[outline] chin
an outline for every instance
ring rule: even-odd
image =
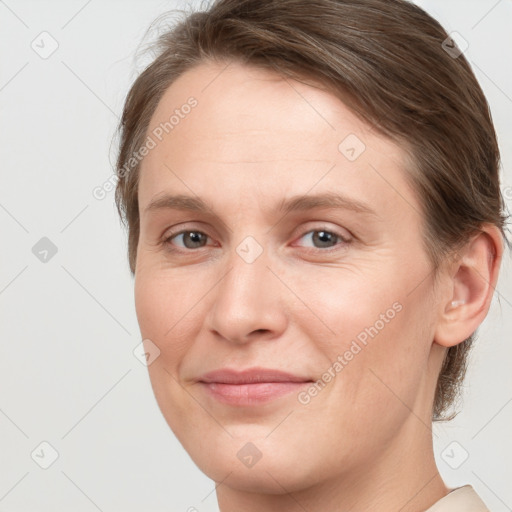
[[[278,495],[301,490],[311,485],[311,467],[308,472],[307,467],[298,467],[296,458],[291,457],[287,460],[267,460],[263,462],[263,458],[251,468],[245,466],[235,457],[219,458],[214,453],[208,461],[202,453],[193,459],[198,468],[207,476],[214,481],[240,491],[262,494]]]
[[[324,477],[325,465],[320,459],[316,462],[311,456],[311,446],[306,450],[300,442],[298,447],[295,442],[284,446],[282,438],[278,443],[272,442],[271,438],[265,439],[263,435],[258,438],[247,436],[226,439],[222,442],[214,442],[212,447],[187,436],[181,441],[183,446],[199,469],[208,477],[214,481],[238,490],[247,492],[278,495],[302,490],[311,486]],[[254,443],[248,442],[249,438],[255,439]]]

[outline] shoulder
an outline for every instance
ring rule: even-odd
[[[454,489],[428,509],[426,512],[489,512],[488,508],[475,491],[472,486],[466,485],[461,487]]]

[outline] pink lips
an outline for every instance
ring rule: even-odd
[[[244,371],[239,371],[228,369],[217,370],[201,376],[198,380],[208,393],[218,400],[226,404],[242,406],[264,403],[298,390],[312,381],[311,379],[294,375],[278,370],[262,368],[252,368]]]

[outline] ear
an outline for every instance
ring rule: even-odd
[[[442,278],[447,280],[442,288],[445,292],[440,303],[439,316],[434,338],[434,342],[445,347],[450,347],[462,342],[474,333],[486,317],[491,303],[498,277],[503,251],[503,239],[499,228],[493,225],[486,224],[481,227],[481,232],[471,238],[469,242],[458,252],[458,256],[454,263],[450,264],[446,275]]]

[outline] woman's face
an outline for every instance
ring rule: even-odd
[[[239,489],[277,493],[301,489],[335,476],[368,474],[368,467],[384,469],[390,449],[431,442],[430,411],[443,349],[434,343],[436,299],[431,268],[422,243],[422,219],[418,200],[405,181],[405,156],[401,149],[370,129],[330,93],[241,64],[203,64],[181,76],[166,92],[150,122],[147,157],[142,162],[139,189],[140,232],[135,279],[136,308],[141,331],[149,352],[159,356],[148,366],[152,387],[165,419],[194,461],[210,478]],[[225,369],[239,371],[256,368],[261,382],[249,384],[247,375],[236,385],[221,376],[204,377],[209,372]],[[262,383],[277,379],[261,372],[262,368],[289,373],[299,382]]]

